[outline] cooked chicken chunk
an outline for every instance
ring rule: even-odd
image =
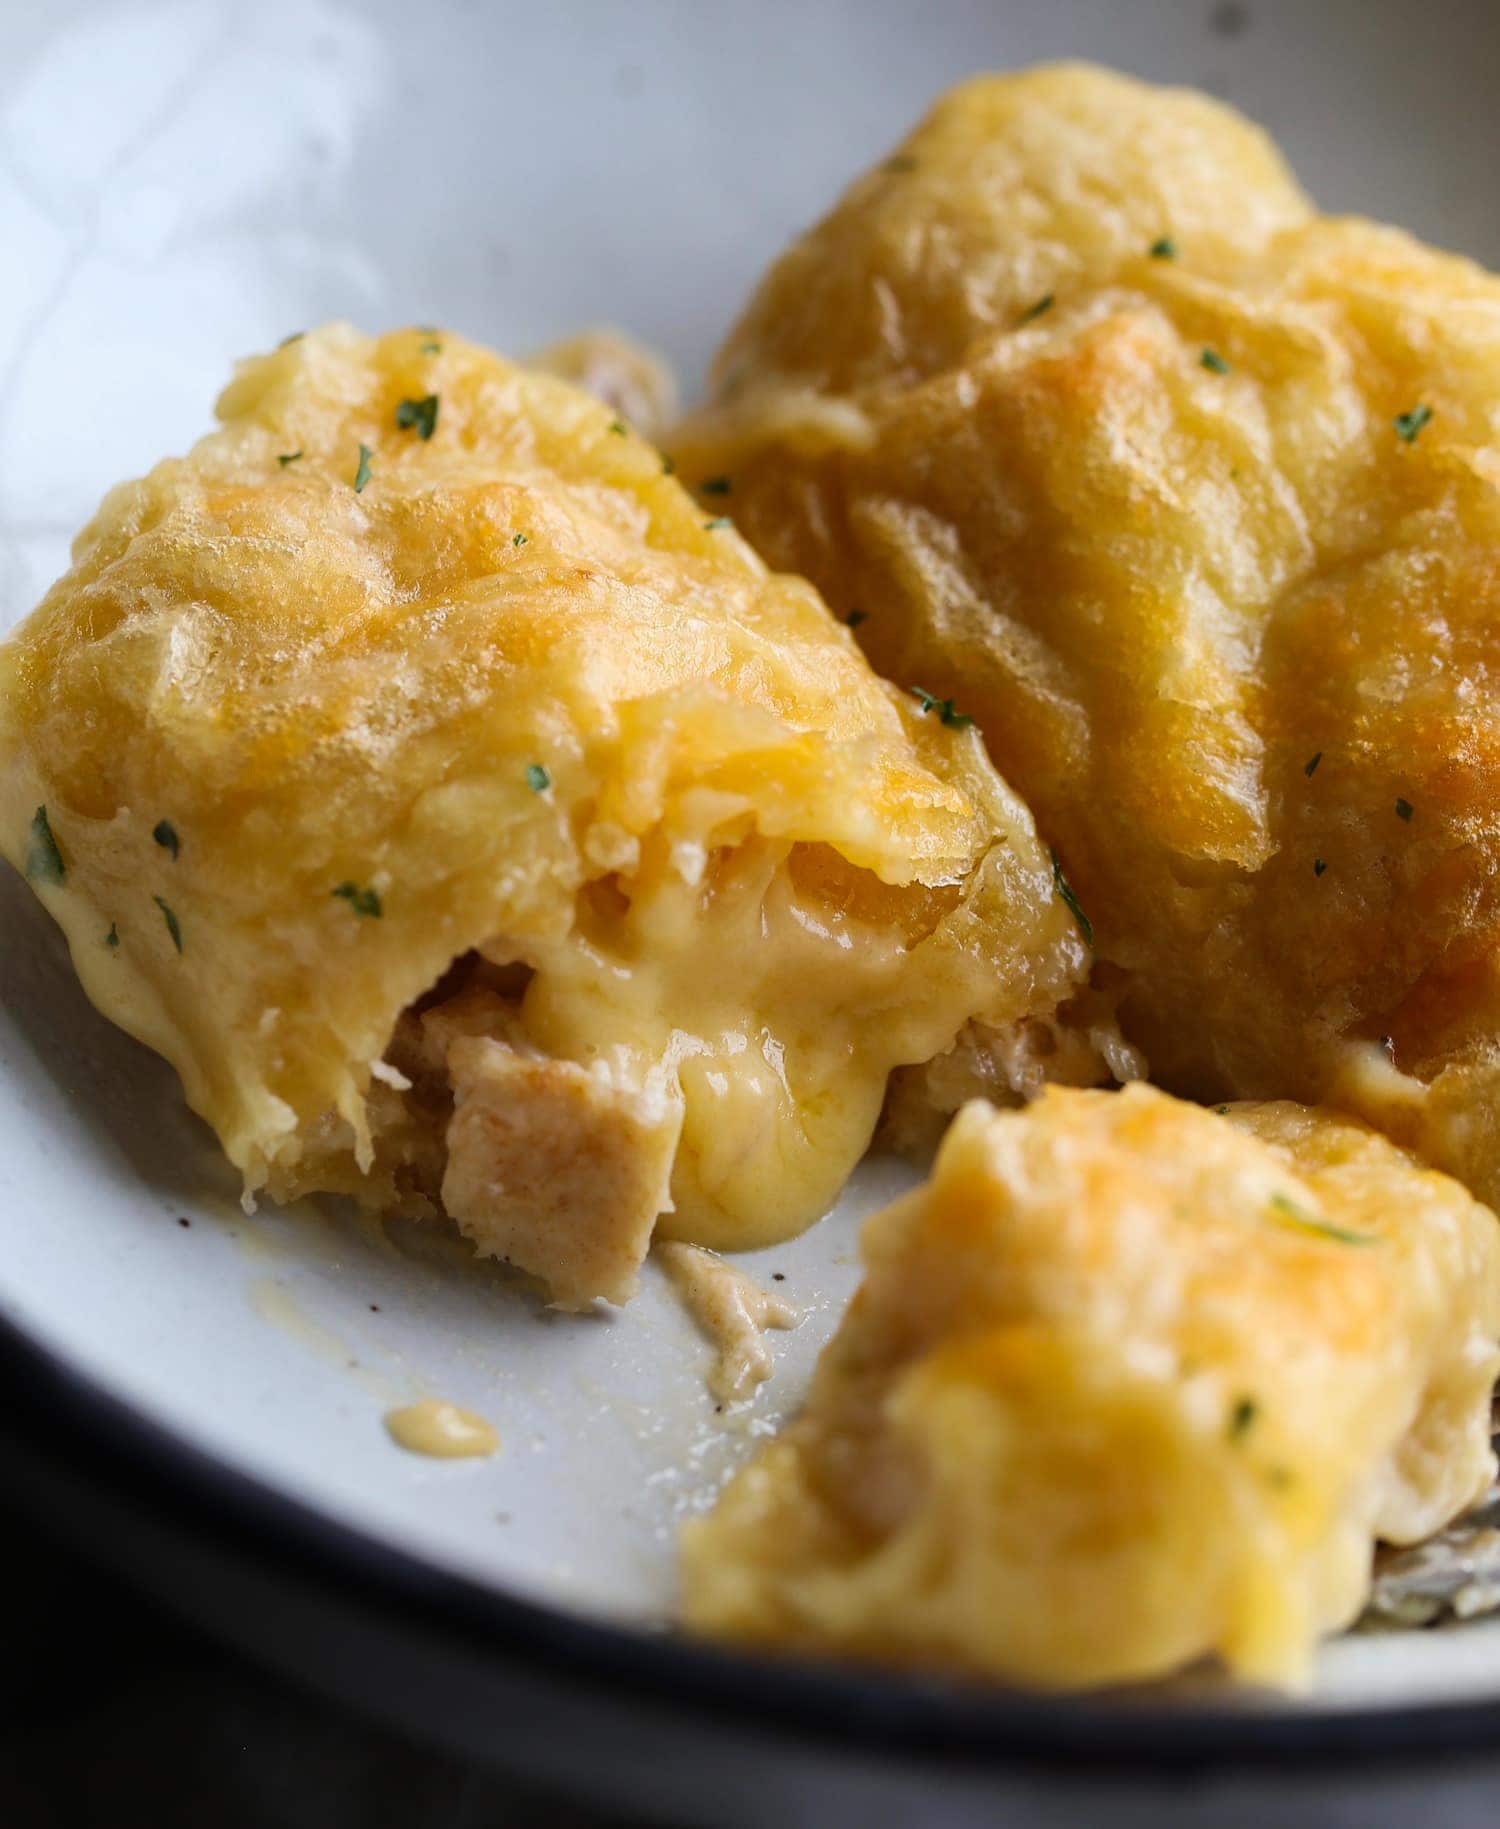
[[[682,1101],[659,1086],[647,1090],[619,1084],[602,1062],[588,1068],[521,1052],[486,1036],[453,1040],[446,1056],[455,1099],[442,1192],[444,1207],[483,1255],[498,1257],[543,1279],[555,1307],[581,1310],[598,1298],[620,1304],[630,1299],[659,1214],[670,1209],[670,1177],[683,1117]]]

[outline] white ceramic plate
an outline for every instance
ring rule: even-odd
[[[908,0],[799,0],[748,7],[633,5],[158,4],[0,9],[0,251],[0,629],[22,614],[65,563],[67,541],[107,485],[194,439],[234,357],[332,315],[369,327],[437,320],[519,354],[571,329],[612,320],[665,351],[693,389],[708,354],[767,258],[950,81],[975,70],[1075,53],[1226,94],[1271,127],[1323,203],[1404,221],[1430,239],[1500,262],[1493,184],[1500,36],[1482,5],[1063,0],[911,6]],[[98,1020],[78,993],[56,937],[16,880],[0,882],[0,1314],[71,1367],[212,1457],[330,1519],[482,1584],[591,1616],[645,1625],[669,1614],[675,1524],[794,1403],[855,1279],[856,1222],[902,1175],[870,1164],[837,1211],[804,1239],[750,1261],[809,1311],[800,1330],[776,1339],[776,1380],[749,1411],[719,1418],[702,1382],[709,1351],[654,1273],[628,1312],[590,1321],[549,1316],[453,1248],[308,1212],[244,1217],[209,1136],[185,1113],[171,1072]],[[1316,1700],[1337,1708],[1500,1698],[1500,1627],[1341,1642],[1326,1653]],[[397,1451],[380,1424],[386,1406],[435,1393],[479,1411],[500,1430],[502,1451],[489,1462],[431,1463]]]

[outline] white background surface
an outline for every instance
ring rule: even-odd
[[[443,323],[519,354],[573,329],[612,320],[668,353],[690,388],[764,262],[948,82],[980,68],[1078,54],[1227,94],[1273,128],[1324,205],[1381,215],[1500,264],[1494,185],[1500,20],[1488,5],[1056,0],[768,4],[178,4],[0,6],[0,629],[31,607],[104,488],[199,435],[233,359],[320,319]],[[309,1213],[243,1218],[210,1137],[183,1112],[171,1073],[92,1015],[45,920],[9,876],[0,885],[0,1309],[161,1421],[323,1510],[495,1584],[650,1622],[670,1606],[672,1530],[796,1394],[853,1281],[856,1220],[899,1174],[874,1164],[841,1209],[807,1238],[751,1262],[811,1310],[796,1335],[775,1337],[776,1383],[726,1429],[700,1379],[709,1353],[658,1281],[624,1314],[584,1321],[543,1315],[499,1275],[471,1270],[456,1251]],[[1325,1699],[1500,1694],[1500,1628],[1337,1645],[1325,1662]],[[469,1405],[498,1426],[503,1451],[490,1463],[427,1463],[392,1448],[379,1422],[386,1405],[433,1393]]]

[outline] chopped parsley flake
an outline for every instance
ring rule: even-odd
[[[663,454],[662,459],[662,474],[668,476],[674,475],[675,470],[675,460],[669,455]]]
[[[377,919],[383,916],[383,908],[380,896],[373,888],[360,888],[352,882],[347,881],[337,886],[331,893],[334,897],[346,900],[357,916]]]
[[[1402,797],[1397,797],[1394,810],[1399,818],[1409,823],[1413,819],[1414,809],[1412,803]]]
[[[1033,304],[1023,312],[1018,320],[1019,325],[1029,324],[1044,314],[1052,308],[1055,302],[1055,295],[1050,292],[1041,297]]]
[[[715,531],[732,526],[731,518],[725,515],[721,515],[704,522],[703,526],[705,531]]]
[[[611,434],[621,437],[627,437],[629,429],[623,420],[617,417],[611,423],[609,429]]]
[[[909,690],[919,702],[923,715],[937,711],[941,723],[949,728],[961,729],[969,726],[974,722],[971,716],[957,712],[955,708],[955,701],[951,699],[940,699],[919,687],[913,687]]]
[[[1408,411],[1397,415],[1393,422],[1398,435],[1407,444],[1413,443],[1433,417],[1433,409],[1425,404],[1419,404]]]
[[[418,398],[403,399],[398,405],[395,418],[397,427],[401,429],[416,429],[424,443],[432,437],[436,426],[439,408],[439,396],[434,393]]]
[[[441,342],[429,337],[420,346],[420,353],[427,355],[441,355],[442,347]]]
[[[699,485],[699,492],[706,496],[728,496],[731,492],[731,479],[727,476],[721,475],[706,479]]]
[[[1313,755],[1311,759],[1304,765],[1304,774],[1310,779],[1316,771],[1323,757],[1323,752],[1319,751]]]
[[[104,943],[110,950],[117,950],[120,945],[120,938],[116,922],[112,922],[108,933],[105,938]]]
[[[528,543],[529,536],[523,532],[518,532],[513,537],[512,543],[514,548],[518,548]]]
[[[37,807],[30,826],[30,837],[26,859],[26,875],[30,880],[61,885],[66,875],[65,864],[50,825],[45,805]]]
[[[1320,858],[1314,858],[1313,869],[1315,877],[1319,877],[1326,872],[1327,866],[1326,861]]]
[[[884,162],[883,169],[886,173],[897,174],[909,173],[917,168],[917,161],[913,156],[901,154],[893,156]]]
[[[1055,892],[1068,908],[1079,928],[1090,950],[1094,950],[1095,945],[1094,930],[1075,892],[1064,874],[1056,848],[1049,848]]]
[[[1179,252],[1177,243],[1169,236],[1162,236],[1153,243],[1148,251],[1151,258],[1156,259],[1175,259]]]
[[[371,459],[374,453],[362,441],[359,445],[359,461],[353,485],[356,494],[361,493],[371,476]]]
[[[534,794],[543,794],[551,786],[551,777],[546,767],[540,764],[535,763],[528,765],[526,771],[527,784]]]
[[[303,338],[305,331],[299,330],[281,339],[277,346],[279,348],[284,348]]]
[[[851,629],[857,628],[861,624],[868,619],[868,613],[861,610],[853,610],[844,620],[847,627]]]
[[[284,468],[301,459],[304,455],[303,449],[299,449],[294,452],[279,454],[277,460],[280,467]]]
[[[1259,1406],[1253,1397],[1243,1396],[1236,1401],[1230,1414],[1227,1429],[1228,1438],[1232,1441],[1237,1441],[1244,1437],[1256,1420]]]
[[[179,856],[180,842],[177,832],[170,822],[164,819],[153,828],[152,837],[156,844],[169,852],[174,860]]]
[[[1220,1104],[1214,1108],[1216,1115],[1227,1115],[1231,1108],[1229,1104]]]
[[[1331,1241],[1353,1246],[1368,1246],[1379,1242],[1378,1236],[1354,1231],[1322,1220],[1313,1215],[1288,1196],[1278,1192],[1271,1195],[1270,1206],[1283,1222]]]
[[[1230,371],[1230,365],[1226,359],[1215,350],[1206,346],[1201,352],[1199,360],[1202,367],[1218,375],[1227,375]]]
[[[167,902],[159,895],[152,898],[163,914],[166,927],[178,954],[182,954],[184,949],[180,925],[174,912]]]

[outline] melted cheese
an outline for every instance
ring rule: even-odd
[[[1050,1089],[1023,1114],[970,1105],[947,1135],[930,1184],[873,1218],[863,1238],[868,1275],[820,1364],[804,1416],[738,1474],[713,1513],[683,1535],[685,1614],[702,1631],[909,1662],[954,1665],[1013,1681],[1060,1688],[1151,1678],[1210,1654],[1251,1680],[1300,1682],[1318,1636],[1350,1621],[1368,1592],[1373,1538],[1416,1541],[1464,1508],[1490,1480],[1489,1395],[1500,1360],[1500,1224],[1462,1190],[1353,1121],[1290,1105],[1239,1106],[1221,1117],[1136,1085],[1116,1094]]]
[[[411,1453],[442,1459],[487,1457],[498,1451],[499,1439],[493,1427],[480,1416],[444,1400],[428,1399],[388,1411],[384,1419],[387,1430],[397,1444]]]

